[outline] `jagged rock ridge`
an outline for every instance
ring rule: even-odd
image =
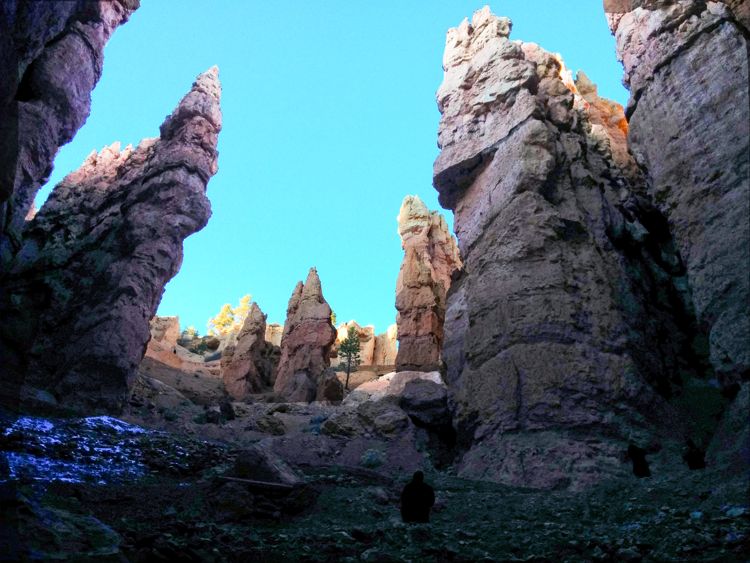
[[[3,357],[12,358],[11,367],[28,391],[44,390],[59,403],[73,409],[117,411],[123,404],[149,339],[149,321],[154,315],[165,285],[180,270],[183,239],[204,227],[210,215],[210,204],[206,196],[206,184],[217,169],[217,140],[221,125],[219,72],[216,66],[198,77],[190,91],[160,127],[161,138],[143,140],[136,148],[113,145],[89,156],[80,169],[68,175],[56,188],[25,230],[22,246],[3,280],[6,292],[0,306],[8,332],[3,333]]]
[[[443,342],[443,325],[445,316],[446,296],[449,289],[453,272],[461,267],[461,261],[456,243],[442,215],[435,211],[430,211],[418,196],[405,196],[397,219],[404,255],[396,286],[397,332],[399,346],[396,361],[397,371],[433,371],[441,369],[441,353]]]

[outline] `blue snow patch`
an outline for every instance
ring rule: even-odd
[[[149,432],[147,430],[138,426],[130,424],[115,418],[108,416],[97,416],[83,419],[83,423],[84,425],[94,429],[110,429],[120,433],[133,434],[141,434]]]
[[[7,478],[13,480],[20,479],[45,482],[54,481],[78,483],[82,482],[106,484],[113,481],[137,479],[145,475],[148,471],[142,460],[140,437],[153,432],[109,416],[99,416],[80,419],[52,419],[24,416],[13,421],[3,432],[0,444],[0,454],[7,465],[8,473]]]

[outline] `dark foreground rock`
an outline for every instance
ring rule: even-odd
[[[132,454],[149,462],[145,474],[100,471],[95,479],[54,480],[50,474],[0,475],[0,522],[4,538],[13,537],[12,550],[2,552],[22,557],[144,561],[164,560],[227,561],[268,560],[293,561],[399,561],[618,560],[681,560],[744,561],[749,544],[750,516],[744,477],[725,473],[726,466],[711,464],[703,471],[689,471],[677,455],[664,453],[651,456],[653,477],[645,479],[630,477],[595,486],[586,492],[538,491],[458,478],[449,473],[428,470],[426,480],[435,488],[437,497],[429,525],[405,525],[399,520],[398,497],[403,486],[411,477],[411,471],[384,473],[344,466],[291,467],[314,496],[286,496],[224,481],[219,477],[237,474],[259,477],[254,468],[263,464],[253,457],[249,473],[243,470],[242,454],[203,442],[154,432],[111,419],[100,418],[96,421],[29,419],[20,424],[33,439],[24,452],[33,456],[32,444],[41,444],[43,437],[61,439],[79,436],[81,445],[126,443],[125,456],[112,458],[110,468],[115,469]],[[47,450],[46,459],[64,463],[67,455],[63,450]],[[22,449],[0,445],[2,459]]]

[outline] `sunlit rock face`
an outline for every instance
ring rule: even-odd
[[[686,268],[691,301],[702,331],[708,335],[711,364],[724,385],[750,376],[750,231],[750,133],[748,79],[748,28],[750,5],[746,2],[622,2],[606,1],[605,7],[624,70],[624,81],[632,93],[628,106],[631,150],[648,175],[648,192],[667,219]]]
[[[273,372],[275,368],[274,360],[274,346],[265,340],[266,330],[266,317],[254,301],[250,310],[238,334],[234,343],[230,344],[224,349],[221,360],[221,373],[226,391],[233,398],[239,400],[246,398],[248,394],[259,392],[272,386]]]
[[[356,321],[352,320],[348,322],[341,323],[337,329],[336,340],[332,352],[332,356],[336,357],[339,346],[348,336],[349,328],[353,328],[359,339],[360,347],[360,365],[372,365],[375,348],[376,338],[374,332],[374,326],[370,325],[364,326],[360,326]]]
[[[380,366],[389,366],[395,364],[398,349],[397,344],[397,325],[392,323],[385,332],[377,335],[375,341],[372,364]]]
[[[559,58],[535,45],[509,40],[511,21],[496,17],[486,7],[448,33],[443,66],[446,75],[436,97],[442,115],[438,136],[441,152],[434,165],[434,183],[443,205],[453,211],[463,267],[454,277],[447,300],[443,354],[459,443],[465,451],[459,469],[463,475],[534,487],[585,486],[606,476],[626,471],[618,458],[628,438],[648,442],[654,431],[674,424],[671,411],[655,389],[667,396],[678,382],[688,340],[675,318],[690,322],[684,315],[684,295],[679,291],[683,267],[673,250],[663,218],[641,196],[645,189],[638,169],[624,147],[626,127],[622,107],[599,98],[592,83],[580,75],[580,92]]]
[[[281,342],[281,354],[274,386],[274,391],[286,400],[294,402],[309,402],[315,399],[320,377],[330,365],[331,350],[336,338],[336,332],[331,322],[331,309],[323,296],[321,284],[316,268],[311,268],[305,283],[299,282],[295,288],[288,304],[286,321]]]
[[[283,333],[283,326],[277,323],[271,323],[266,325],[265,340],[271,344],[275,346],[280,346]]]
[[[101,76],[104,46],[118,26],[126,22],[139,5],[139,0],[78,0],[42,2],[35,0],[5,0],[0,7],[0,169],[0,271],[4,271],[11,258],[19,249],[24,221],[33,205],[34,196],[51,172],[53,159],[59,147],[69,142],[88,117],[90,109],[90,93]]]
[[[217,139],[221,127],[219,71],[214,67],[197,78],[192,88],[160,128],[161,138],[145,140],[137,147],[121,149],[117,143],[97,153],[93,152],[78,170],[65,177],[25,230],[23,244],[2,281],[6,290],[0,302],[0,315],[3,319],[2,355],[9,369],[32,395],[41,389],[65,408],[100,411],[116,411],[122,407],[149,339],[149,320],[154,316],[165,285],[181,268],[183,239],[205,226],[210,214],[210,203],[206,196],[206,184],[217,169]]]
[[[179,369],[182,365],[182,358],[177,352],[177,341],[180,336],[180,331],[179,318],[174,316],[168,317],[156,316],[150,320],[150,336],[145,355],[165,364]]]
[[[397,332],[399,344],[396,360],[397,371],[435,371],[440,369],[446,299],[453,272],[462,266],[456,243],[442,215],[435,211],[430,211],[418,196],[405,196],[397,219],[404,255],[396,286]]]

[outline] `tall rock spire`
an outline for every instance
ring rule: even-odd
[[[397,281],[396,294],[398,350],[396,362],[397,371],[435,371],[440,369],[446,299],[453,272],[462,266],[456,243],[442,215],[435,211],[430,211],[418,196],[405,196],[397,219],[399,233],[404,251],[404,257]]]
[[[217,142],[221,126],[220,89],[216,67],[202,74],[161,127],[161,138],[143,140],[138,147],[121,149],[118,143],[90,155],[79,169],[63,179],[27,227],[23,243],[4,281],[9,289],[0,303],[0,311],[9,330],[2,335],[1,347],[14,350],[16,375],[31,394],[38,388],[49,392],[59,403],[74,409],[116,411],[123,405],[149,337],[149,321],[155,313],[166,283],[178,272],[182,261],[182,240],[204,227],[210,216],[210,203],[206,196],[206,183],[217,170]]]
[[[336,332],[331,322],[331,309],[323,296],[321,283],[315,267],[310,269],[305,283],[298,282],[294,289],[287,308],[287,316],[281,342],[281,354],[274,386],[274,391],[286,400],[296,402],[309,402],[315,399],[320,377],[330,365],[330,353],[336,338]]]
[[[511,22],[484,9],[448,33],[444,62],[445,77],[436,97],[442,115],[438,135],[441,152],[434,165],[434,183],[443,205],[454,211],[454,224],[464,264],[448,293],[443,354],[459,440],[466,453],[459,466],[462,475],[536,487],[582,486],[623,470],[618,456],[629,438],[647,439],[664,429],[673,412],[659,394],[668,395],[677,381],[689,339],[677,321],[685,297],[679,293],[682,265],[674,252],[662,217],[640,196],[645,188],[637,166],[623,147],[626,125],[622,108],[599,98],[592,84],[580,76],[581,92],[559,58],[536,45],[509,40]]]

